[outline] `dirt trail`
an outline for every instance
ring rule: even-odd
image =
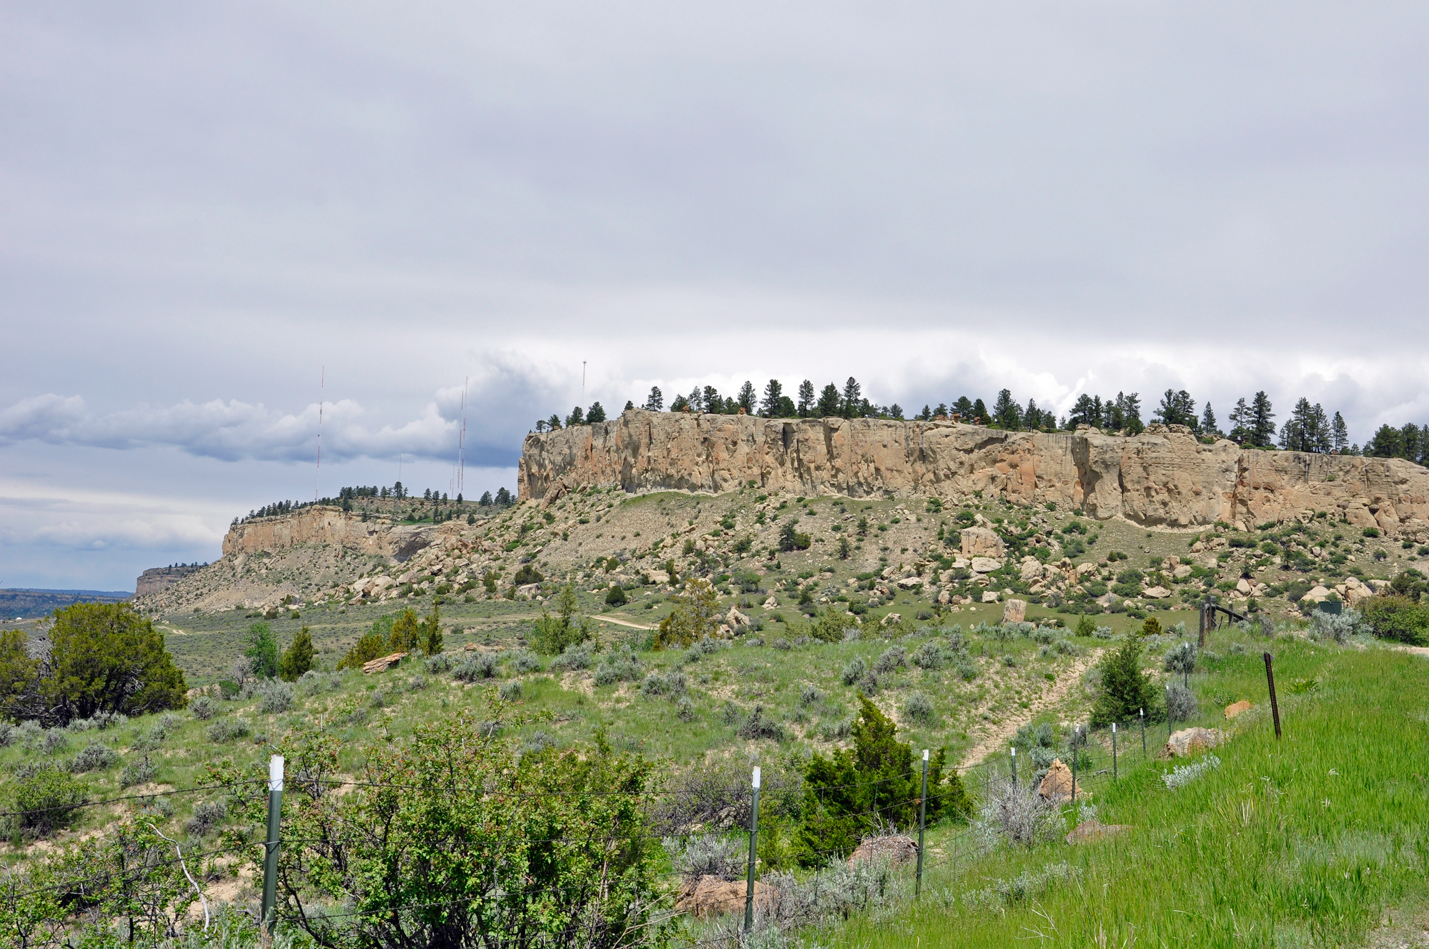
[[[1026,709],[1017,708],[1006,720],[992,724],[992,731],[981,738],[964,756],[962,767],[967,767],[980,762],[995,752],[1003,750],[1019,728],[1031,722],[1037,715],[1061,703],[1086,672],[1099,662],[1105,649],[1098,649],[1074,663]]]
[[[639,624],[628,620],[613,617],[599,616],[591,617],[598,621],[610,623],[637,629],[646,630],[654,630],[659,627]]]

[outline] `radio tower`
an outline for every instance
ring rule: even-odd
[[[456,492],[460,495],[464,493],[464,443],[466,431],[466,408],[467,392],[469,384],[469,376],[464,381],[461,409],[461,416],[459,432],[457,464]]]
[[[315,505],[319,499],[320,493],[321,438],[325,381],[325,366],[321,369],[320,382],[319,425],[317,443],[317,463],[315,493]]]

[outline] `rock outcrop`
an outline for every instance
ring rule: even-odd
[[[145,569],[136,581],[135,596],[144,596],[160,593],[207,565],[182,565]]]
[[[1224,440],[1205,446],[1186,427],[1153,425],[1136,437],[1112,436],[1084,427],[1073,433],[1007,432],[958,423],[857,419],[786,419],[632,410],[611,421],[527,436],[519,468],[519,495],[525,499],[552,499],[583,485],[614,486],[632,494],[668,490],[723,493],[752,483],[764,490],[808,495],[968,497],[976,491],[1023,503],[1055,503],[1103,519],[1120,517],[1144,526],[1197,529],[1222,520],[1241,528],[1323,512],[1345,517],[1354,527],[1376,527],[1389,533],[1429,531],[1429,470],[1403,460],[1247,450]]]
[[[383,556],[392,560],[403,561],[429,544],[434,532],[432,526],[411,526],[394,524],[389,518],[379,516],[365,519],[359,514],[344,512],[340,508],[315,506],[287,515],[256,518],[234,523],[224,538],[222,549],[224,557],[263,552],[271,553],[302,545],[328,543],[361,553]]]

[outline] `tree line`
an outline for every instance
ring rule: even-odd
[[[343,487],[336,497],[324,497],[316,501],[303,501],[285,500],[272,503],[250,511],[246,517],[235,517],[230,524],[234,526],[254,519],[285,516],[313,506],[336,506],[347,512],[353,509],[352,501],[365,499],[396,500],[415,500],[415,496],[398,480],[391,486],[361,486]],[[514,497],[508,488],[502,487],[494,495],[490,490],[483,492],[477,503],[479,507],[508,506],[514,502]],[[447,493],[428,488],[423,491],[422,500],[433,505],[454,503],[459,506],[467,503],[460,492],[452,502]]]
[[[1151,422],[1185,427],[1206,442],[1225,437],[1244,447],[1399,458],[1429,465],[1429,425],[1382,426],[1363,448],[1350,442],[1347,424],[1339,410],[1329,414],[1321,405],[1300,397],[1283,425],[1277,426],[1272,401],[1264,389],[1237,401],[1225,418],[1229,427],[1224,430],[1210,401],[1199,405],[1187,390],[1167,389],[1150,412]],[[910,418],[923,421],[950,419],[1011,431],[1070,431],[1086,424],[1112,434],[1137,435],[1146,429],[1140,393],[1117,392],[1113,398],[1085,393],[1078,397],[1063,418],[1029,400],[1022,406],[1005,387],[998,392],[990,409],[982,398],[959,397],[949,403],[927,404]],[[697,386],[688,394],[674,397],[667,411],[751,415],[768,418],[877,418],[903,420],[906,412],[900,404],[881,405],[867,398],[855,377],[849,377],[841,388],[831,381],[817,392],[812,381],[803,379],[791,397],[778,379],[770,379],[760,394],[749,380],[733,395],[724,395],[714,386]],[[585,410],[576,405],[563,421],[557,413],[536,423],[537,433],[606,421],[606,412],[598,401]],[[640,408],[656,412],[666,411],[664,392],[654,385]],[[631,411],[638,406],[630,399],[623,410]]]

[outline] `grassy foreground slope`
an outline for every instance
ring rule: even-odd
[[[1092,794],[1100,821],[1134,826],[1127,834],[1075,847],[1059,840],[1029,848],[1007,847],[941,862],[928,875],[920,904],[900,903],[817,934],[823,945],[871,947],[1048,945],[1098,946],[1290,947],[1360,944],[1389,907],[1422,903],[1429,850],[1429,780],[1423,750],[1429,746],[1429,663],[1420,657],[1380,649],[1344,650],[1284,638],[1274,643],[1285,737],[1277,742],[1266,709],[1238,721],[1233,740],[1215,752],[1222,764],[1174,791],[1165,787],[1163,763],[1143,763],[1116,782],[1100,781]],[[1258,649],[1227,654],[1201,685],[1263,696],[1264,668]],[[1292,682],[1303,694],[1285,694]]]

